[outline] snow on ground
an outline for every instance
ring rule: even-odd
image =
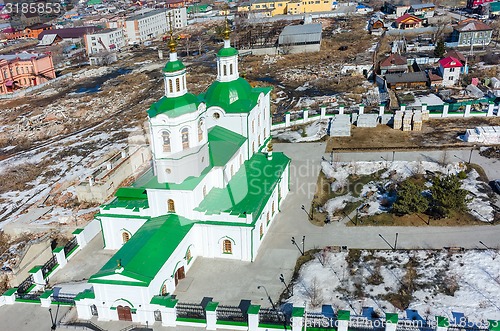
[[[329,178],[334,180],[331,186],[331,192],[340,192],[349,185],[349,175],[370,175],[382,171],[379,185],[387,185],[394,182],[398,182],[417,174],[423,174],[430,172],[441,174],[456,174],[466,169],[465,165],[461,163],[452,163],[444,166],[435,162],[421,161],[400,161],[388,162],[384,161],[372,162],[335,162],[332,164],[326,160],[321,163],[323,173]],[[485,191],[487,185],[479,180],[479,175],[475,170],[471,170],[466,179],[462,180],[462,188],[470,192],[469,196],[472,200],[468,203],[468,207],[474,217],[481,221],[492,222],[494,219],[494,211],[489,198]],[[360,215],[371,215],[387,211],[387,208],[381,205],[382,202],[393,202],[396,197],[388,195],[387,192],[380,193],[377,186],[373,181],[361,187],[360,194],[363,197],[367,197],[360,209]],[[354,198],[350,193],[328,200],[323,207],[331,216],[335,211],[343,209],[347,202],[358,201],[363,200],[360,198]],[[374,192],[374,194],[368,194],[368,192]],[[360,188],[353,188],[357,190]]]
[[[280,130],[272,133],[273,137],[284,141],[295,142],[304,142],[315,141],[319,140],[326,135],[326,130],[328,124],[326,120],[319,120],[306,125],[302,130],[302,128],[298,131],[284,130]],[[304,134],[300,132],[306,132]]]
[[[86,78],[97,77],[102,76],[111,72],[112,68],[104,66],[103,67],[99,67],[94,69],[83,69],[79,71],[75,74],[74,73],[73,78],[77,80],[80,79]]]
[[[423,104],[427,104],[428,106],[439,105],[443,105],[444,101],[436,95],[431,93],[431,94],[420,96],[414,96],[415,100],[407,105],[409,106],[420,106]]]
[[[384,312],[397,312],[403,317],[402,311],[393,306],[385,295],[389,293],[397,293],[402,283],[408,281],[408,274],[410,257],[416,272],[413,279],[414,293],[408,308],[417,310],[422,317],[451,316],[451,312],[461,312],[472,321],[483,321],[487,319],[500,320],[500,264],[495,257],[500,257],[498,250],[471,250],[461,253],[454,253],[443,250],[385,251],[362,251],[360,260],[349,266],[346,260],[348,254],[344,252],[335,253],[329,252],[317,254],[317,258],[303,265],[293,287],[293,296],[286,301],[301,306],[307,301],[309,312],[320,312],[323,304],[333,306],[334,310],[345,309],[358,314],[362,307],[371,307],[382,316]],[[376,282],[375,275],[380,276]]]

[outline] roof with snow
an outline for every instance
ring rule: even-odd
[[[441,66],[444,68],[450,68],[461,67],[463,66],[461,62],[457,59],[453,57],[449,56],[439,60],[440,67]]]
[[[458,24],[454,29],[460,32],[475,31],[485,31],[492,30],[492,28],[480,21],[473,19],[467,19],[458,23]]]
[[[11,61],[19,59],[20,60],[29,60],[33,58],[39,58],[47,56],[45,55],[47,54],[39,53],[35,53],[21,52],[23,53],[12,54],[0,55],[0,60],[5,60],[10,62]]]
[[[434,7],[436,6],[432,3],[427,3],[423,4],[417,4],[411,5],[411,8],[416,9],[435,8]]]

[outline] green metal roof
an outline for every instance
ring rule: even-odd
[[[159,183],[157,178],[151,169],[149,170],[136,180],[137,181],[132,185],[137,188],[148,189],[190,190],[193,190],[214,166],[224,166],[227,162],[237,151],[246,140],[246,138],[238,134],[224,128],[215,125],[208,133],[210,165],[202,171],[202,173],[197,177],[192,176],[187,178],[181,183]]]
[[[131,238],[97,273],[90,277],[89,282],[94,283],[117,284],[125,285],[148,286],[158,272],[192,227],[195,222],[174,214],[169,214],[148,220]],[[133,280],[129,282],[101,279],[106,276],[114,275],[117,268],[118,260],[123,269],[119,274]]]
[[[213,188],[195,210],[206,213],[207,215],[218,214],[225,212],[234,215],[244,216],[246,214],[252,214],[254,223],[262,211],[273,190],[278,183],[284,170],[290,161],[288,157],[282,153],[273,153],[273,160],[267,160],[267,155],[258,153],[252,156],[250,160],[246,161],[238,171],[231,179],[225,188]]]
[[[186,8],[187,14],[196,13],[204,13],[208,11],[209,4],[200,4],[198,5],[193,5]]]
[[[175,299],[170,296],[155,296],[151,299],[150,304],[154,304],[163,306],[169,308],[174,308],[176,305],[178,301],[178,299]]]
[[[350,319],[350,311],[344,310],[339,310],[337,315],[337,319],[340,320],[345,320],[349,321]]]
[[[234,132],[219,126],[215,126],[208,131],[208,136],[210,152],[210,161],[213,166],[225,166],[228,162],[243,144],[247,140],[245,137],[238,134]]]
[[[494,13],[496,12],[500,12],[500,1],[496,1],[498,2],[494,2],[490,3],[490,12]]]
[[[397,313],[386,313],[385,315],[386,319],[386,323],[393,324],[398,324],[398,322],[399,318]]]
[[[163,69],[163,72],[176,72],[185,69],[185,65],[179,60],[175,60],[177,61],[168,61]]]
[[[229,48],[224,48],[220,49],[218,53],[217,54],[218,57],[229,57],[233,56],[238,55],[238,51],[235,48],[231,47],[227,47]]]
[[[158,101],[152,104],[150,108],[147,112],[150,118],[152,118],[159,114],[166,113],[167,116],[173,118],[186,114],[191,113],[197,111],[200,102],[196,96],[190,93],[187,93],[181,96],[172,98],[168,98],[164,96]]]
[[[75,301],[78,301],[84,299],[95,299],[95,292],[94,294],[93,290],[87,289],[77,294],[76,298],[75,296]]]
[[[216,81],[211,84],[206,93],[202,96],[206,102],[207,108],[211,106],[219,106],[227,113],[248,113],[254,108],[257,103],[259,93],[255,93],[252,89],[251,85],[244,79],[240,77],[236,80],[228,82],[224,82]]]

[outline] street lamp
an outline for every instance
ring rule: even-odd
[[[487,249],[491,251],[492,251],[493,255],[492,253],[492,259],[494,260],[496,256],[496,252],[491,248],[485,244],[481,241],[478,242]]]
[[[476,147],[476,145],[473,145],[473,147],[471,149],[468,161],[468,164],[471,164],[471,160],[472,154],[474,150]]]
[[[304,250],[305,240],[305,236],[303,236],[302,243],[302,249],[298,246],[296,242],[294,237],[291,237],[291,243],[296,246],[299,251],[303,257],[304,255]]]
[[[382,239],[392,250],[396,250],[398,237],[398,233],[396,233],[395,242],[393,247],[380,233],[379,235],[380,239],[381,237]]]
[[[289,287],[289,286],[285,281],[283,273],[282,275],[281,273],[279,278],[281,282],[285,285],[287,292],[287,293],[289,296],[293,296],[293,287]]]
[[[265,286],[263,286],[259,285],[258,287],[257,285],[257,289],[259,289],[263,288],[266,294],[269,301],[270,302],[273,309],[274,310],[276,310],[276,308],[267,290]]]
[[[47,309],[49,310],[49,312],[51,320],[52,325],[51,326],[51,330],[56,330],[56,321],[53,317],[51,308]]]
[[[312,203],[311,213],[308,213],[304,205],[301,206],[301,208],[308,216],[309,220],[311,220],[312,222],[313,218],[314,204],[314,200]]]

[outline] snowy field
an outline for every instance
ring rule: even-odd
[[[371,175],[380,172],[379,180],[370,182],[360,187],[354,187],[357,196],[353,196],[351,191],[327,201],[323,208],[332,217],[335,212],[344,208],[348,202],[361,201],[363,208],[359,210],[359,216],[367,216],[389,211],[384,205],[388,200],[393,202],[396,197],[390,195],[390,191],[384,189],[413,175],[435,174],[439,175],[456,174],[467,169],[464,163],[451,163],[444,166],[434,162],[420,161],[400,161],[388,162],[384,161],[374,162],[351,162],[347,163],[322,161],[322,170],[326,177],[334,180],[330,187],[332,192],[342,192],[349,183],[349,175]],[[477,171],[471,170],[467,175],[466,179],[462,180],[462,188],[468,191],[470,200],[467,206],[471,214],[480,221],[489,222],[494,221],[494,210],[491,204],[491,200],[486,193],[489,189],[486,183],[480,181]],[[430,181],[425,184],[430,187]]]
[[[328,124],[328,120],[319,120],[306,125],[302,128],[296,131],[288,130],[279,130],[272,133],[273,137],[280,140],[290,142],[310,142],[319,140],[325,136]]]
[[[341,252],[321,251],[316,254],[316,258],[304,264],[293,286],[293,295],[286,301],[300,306],[307,302],[309,311],[320,312],[323,305],[331,305],[335,311],[342,309],[350,310],[352,314],[359,314],[363,307],[372,307],[379,316],[383,316],[387,312],[399,313],[403,317],[402,311],[407,308],[417,310],[424,319],[432,319],[437,316],[451,317],[452,312],[462,313],[471,321],[480,322],[489,319],[500,320],[500,255],[498,250],[471,250],[463,252],[454,252],[443,250],[381,251],[359,251]],[[402,293],[409,294],[407,307],[396,302]]]

